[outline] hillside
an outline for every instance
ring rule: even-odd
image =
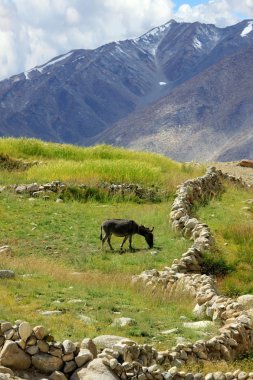
[[[192,160],[203,161],[207,160],[226,161],[238,160],[244,157],[253,158],[253,152],[251,148],[253,140],[252,125],[253,106],[251,100],[251,96],[253,85],[253,69],[251,64],[253,57],[253,45],[237,54],[224,59],[175,89],[170,94],[146,109],[137,111],[128,117],[120,121],[112,128],[102,134],[98,141],[106,141],[107,143],[121,145],[135,149],[140,149],[159,152],[167,155],[177,160],[188,161]]]
[[[94,50],[73,50],[44,64],[0,82],[0,105],[1,109],[0,136],[33,137],[49,141],[82,145],[91,145],[99,142],[125,146],[168,154],[176,160],[185,161],[193,159],[209,160],[214,159],[229,160],[244,158],[251,154],[250,149],[252,138],[252,109],[251,102],[252,76],[252,50],[253,32],[250,27],[252,21],[246,20],[227,28],[218,28],[214,25],[196,23],[180,23],[172,20],[167,23],[151,30],[138,38],[115,42],[100,47]]]

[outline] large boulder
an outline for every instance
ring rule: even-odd
[[[247,167],[253,168],[253,161],[251,160],[241,160],[238,164],[238,166]]]
[[[1,351],[0,356],[0,365],[12,368],[13,369],[24,370],[28,369],[31,365],[31,360],[30,356],[26,353],[14,342],[10,340],[6,340],[6,341]]]
[[[101,359],[97,358],[90,362],[87,368],[82,368],[77,370],[70,378],[70,380],[120,380],[120,378],[115,374],[104,364],[103,363]]]
[[[40,353],[33,356],[32,357],[32,363],[35,368],[44,373],[52,373],[52,372],[61,370],[63,366],[63,361],[61,358],[47,354],[48,353]]]

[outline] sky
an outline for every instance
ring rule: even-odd
[[[191,22],[198,21],[206,23],[212,23],[220,27],[231,25],[245,19],[253,19],[253,0],[128,0],[0,0],[0,80],[45,63],[49,60],[59,55],[64,54],[73,49],[92,49],[111,41],[122,40],[139,36],[154,27],[167,22],[172,18],[180,22]]]

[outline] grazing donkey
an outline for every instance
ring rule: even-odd
[[[120,237],[124,237],[124,238],[120,247],[120,251],[121,251],[125,242],[129,239],[129,248],[132,249],[132,235],[137,234],[144,236],[145,240],[151,249],[153,246],[153,233],[154,227],[150,229],[141,225],[140,226],[132,220],[120,219],[110,219],[112,220],[107,220],[102,223],[101,228],[100,240],[102,241],[102,250],[106,239],[111,250],[113,250],[110,240],[112,235]],[[102,235],[102,229],[105,233],[105,236]]]

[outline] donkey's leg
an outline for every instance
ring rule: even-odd
[[[128,238],[128,236],[125,236],[120,247],[120,252],[123,248],[123,246]]]
[[[110,234],[107,239],[108,244],[111,250],[114,251],[114,250],[111,244],[111,234]]]
[[[132,243],[132,235],[130,235],[129,238],[129,246],[130,250],[133,250]]]
[[[102,247],[103,250],[104,245],[105,242],[107,241],[109,245],[111,250],[113,250],[112,246],[111,245],[109,240],[110,240],[111,235],[107,233],[106,233],[102,240],[102,245],[101,243]]]

